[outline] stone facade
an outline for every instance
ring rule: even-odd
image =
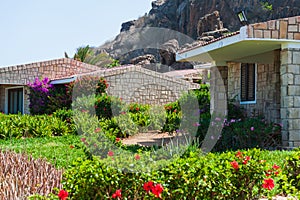
[[[274,64],[267,64],[257,63],[256,66],[256,103],[250,104],[246,104],[240,105],[241,75],[241,63],[236,63],[234,62],[228,63],[228,78],[227,76],[228,84],[228,99],[235,99],[238,105],[242,107],[246,112],[249,117],[254,116],[262,116],[269,121],[280,123],[280,98],[281,100],[280,93],[281,95],[280,88],[280,53],[278,50],[274,52]]]
[[[166,76],[160,73],[145,69],[140,66],[131,65],[129,66],[103,70],[91,73],[91,75],[96,75],[100,77],[104,77],[108,82],[109,86],[108,89],[108,93],[113,96],[121,97],[125,102],[137,102],[147,104],[163,105],[167,103],[172,102],[178,99],[183,93],[188,91],[199,87],[199,84],[194,84],[187,81]]]
[[[12,66],[10,67],[0,68],[0,84],[22,85],[26,85],[30,82],[34,81],[36,77],[41,78],[47,77],[51,80],[60,78],[69,77],[73,75],[85,73],[93,71],[99,70],[99,67],[80,62],[72,59],[63,58],[63,59],[52,60],[50,61],[40,62],[22,65]]]
[[[50,79],[56,79],[65,77],[69,77],[77,74],[89,72],[99,70],[98,67],[73,60],[71,59],[64,58],[60,59],[42,62],[33,63],[29,64],[0,68],[0,111],[5,113],[6,109],[6,89],[12,88],[23,87],[24,89],[23,96],[24,94],[24,113],[29,114],[29,106],[28,89],[26,86],[29,82],[33,82],[36,77],[41,78],[47,77]]]
[[[300,16],[294,16],[296,17],[284,18],[277,20],[273,20],[249,25],[247,28],[248,37],[251,38],[258,38],[279,39],[285,39],[300,40]]]
[[[61,59],[23,65],[1,68],[0,69],[0,112],[7,112],[7,89],[14,88],[24,88],[23,94],[24,98],[23,107],[24,105],[24,113],[29,115],[29,100],[28,96],[29,92],[27,85],[29,82],[33,82],[37,77],[41,79],[47,77],[51,80],[61,80],[70,78],[70,77],[90,75],[103,77],[109,82],[108,94],[122,98],[126,102],[135,102],[162,105],[176,100],[185,92],[192,89],[198,88],[199,84],[194,84],[183,80],[170,77],[135,65],[125,66],[109,69],[99,69],[99,67],[87,64],[70,59],[63,58]]]
[[[227,81],[228,73],[228,67],[226,66],[217,66],[210,69],[211,76],[210,83],[211,104],[211,113],[213,113],[217,115],[222,117],[227,115],[227,100],[228,80]]]
[[[289,147],[296,147],[300,146],[300,48],[286,48],[281,51],[281,65],[280,69],[281,79],[282,84],[281,85],[281,117],[283,125],[282,137],[283,139],[283,145]]]

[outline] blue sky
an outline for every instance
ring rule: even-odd
[[[59,58],[63,57],[65,51],[72,56],[77,48],[84,45],[99,46],[108,40],[112,39],[119,33],[122,22],[135,19],[143,15],[150,10],[152,0],[80,0],[6,0],[0,0],[0,42],[1,46],[0,51],[0,67],[34,62]]]

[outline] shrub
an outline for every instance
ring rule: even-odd
[[[53,90],[53,86],[54,85],[50,84],[50,80],[48,78],[44,78],[44,79],[40,81],[37,77],[34,82],[28,84],[30,91],[29,95],[30,103],[29,105],[30,111],[33,114],[48,114],[52,113],[48,110],[49,99],[48,96],[50,95],[52,88]]]
[[[39,115],[35,116],[16,114],[18,115],[8,115],[0,114],[0,139],[18,138],[25,137],[35,137],[54,136],[58,136],[70,134],[74,134],[74,129],[69,127],[67,123],[55,117],[46,115]]]
[[[77,199],[86,199],[92,196],[97,199],[108,199],[118,190],[122,190],[122,197],[129,199],[150,199],[155,198],[154,194],[146,192],[149,185],[161,184],[163,190],[160,194],[162,199],[257,199],[263,195],[270,195],[274,187],[278,187],[277,180],[280,175],[280,168],[276,165],[271,166],[261,159],[261,151],[256,149],[240,152],[228,152],[220,154],[214,154],[210,153],[204,156],[196,152],[187,152],[184,157],[175,159],[164,167],[145,173],[139,172],[129,173],[120,169],[111,167],[106,164],[113,157],[115,161],[118,157],[113,154],[109,155],[107,159],[101,160],[96,159],[89,161],[78,160],[68,169],[64,175],[63,185],[69,191],[72,198]],[[137,160],[127,157],[119,157],[128,162],[127,165],[133,164],[136,165],[144,160]],[[146,166],[159,164],[159,162],[154,163],[152,162]],[[142,154],[139,158],[143,158]]]
[[[221,137],[215,147],[215,151],[216,150],[222,151],[228,149],[235,150],[239,149],[254,148],[256,147],[261,148],[265,148],[273,146],[274,148],[278,147],[276,145],[280,144],[281,139],[280,136],[280,128],[281,128],[278,124],[270,123],[263,119],[258,117],[259,118],[245,118],[244,120],[238,119],[232,119],[225,122]],[[269,144],[266,147],[267,140],[272,133],[279,133],[274,135],[273,139],[276,141],[274,144]]]
[[[115,97],[107,95],[108,94],[102,94],[104,95],[100,95],[96,96],[95,105],[94,105],[96,112],[96,114],[100,120],[102,118],[108,119],[112,118],[114,116],[118,116],[121,112],[123,105],[123,104],[120,98]]]
[[[30,91],[29,96],[30,102],[29,106],[31,115],[32,114],[50,114],[59,109],[70,109],[71,104],[72,100],[72,94],[65,85],[54,85],[50,84],[50,81],[47,77],[40,81],[37,77],[34,82],[28,84]]]
[[[284,194],[285,193],[287,195],[289,194],[294,195],[298,195],[299,198],[300,196],[300,153],[299,149],[296,149],[292,154],[286,157],[286,160],[283,169],[283,178],[280,180],[279,185],[280,183],[280,188]]]

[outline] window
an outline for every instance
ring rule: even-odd
[[[247,104],[245,103],[256,103],[256,65],[253,63],[242,63],[241,66],[241,103]]]
[[[10,114],[17,114],[18,112],[23,113],[23,88],[14,88],[10,89],[7,89],[7,113]]]

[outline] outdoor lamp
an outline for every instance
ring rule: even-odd
[[[239,20],[242,25],[248,25],[248,22],[244,11],[241,11],[237,13]]]

